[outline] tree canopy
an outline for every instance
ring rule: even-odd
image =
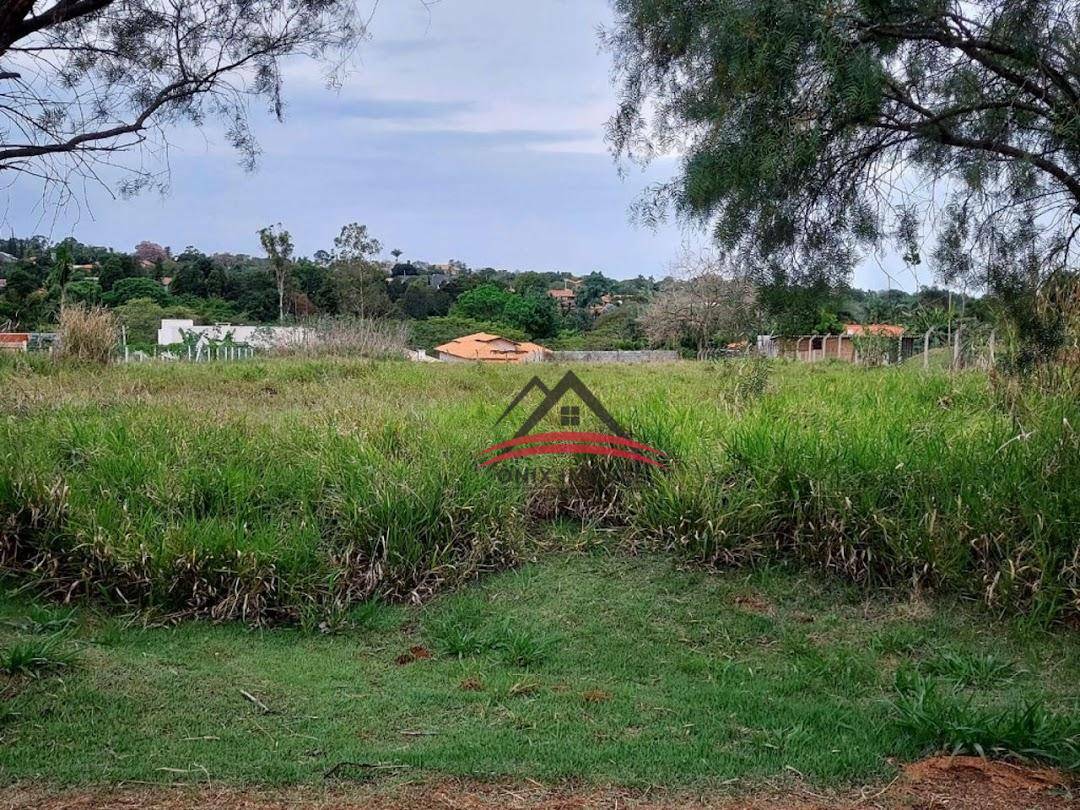
[[[684,155],[678,177],[654,189],[639,207],[645,219],[661,216],[672,206],[686,216],[710,223],[717,241],[739,268],[761,279],[836,283],[845,279],[862,251],[893,242],[911,265],[922,262],[920,244],[933,233],[932,266],[945,281],[963,280],[1002,294],[1038,285],[1058,273],[1075,273],[1075,238],[1080,228],[1080,66],[1077,53],[1078,3],[1071,0],[710,0],[614,0],[616,23],[605,35],[621,90],[621,104],[608,126],[615,153],[644,161],[677,148]]]

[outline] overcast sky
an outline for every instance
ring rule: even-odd
[[[673,224],[656,231],[631,223],[628,207],[649,183],[672,176],[675,160],[660,160],[644,173],[634,168],[622,178],[603,141],[603,125],[615,106],[608,56],[598,50],[597,29],[612,19],[607,0],[444,0],[428,8],[419,0],[381,0],[354,70],[340,91],[327,90],[312,64],[292,64],[286,78],[287,116],[283,125],[255,108],[252,119],[263,153],[257,173],[244,173],[217,129],[171,133],[172,190],[165,196],[146,194],[133,200],[113,199],[99,190],[88,190],[89,206],[69,206],[58,218],[40,206],[40,189],[25,179],[12,188],[3,229],[21,235],[44,233],[129,250],[144,238],[181,250],[190,243],[203,250],[258,253],[257,228],[280,220],[293,234],[300,255],[328,248],[343,223],[362,221],[388,250],[402,248],[407,258],[523,270],[602,271],[610,276],[663,275],[683,244],[700,243],[702,236]],[[873,258],[858,268],[856,285],[884,289],[887,279]],[[914,287],[910,279],[894,275],[893,286]]]

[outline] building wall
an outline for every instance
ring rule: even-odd
[[[302,327],[290,327],[251,325],[226,325],[196,326],[191,319],[162,319],[158,334],[158,345],[166,346],[184,342],[183,333],[194,333],[199,335],[199,345],[212,341],[221,341],[230,336],[235,343],[240,343],[263,349],[284,348],[301,345],[308,337],[308,331]]]
[[[678,359],[678,353],[674,351],[662,350],[641,350],[639,351],[555,351],[549,360],[553,362],[610,363],[626,363],[635,364],[655,362],[671,362]]]

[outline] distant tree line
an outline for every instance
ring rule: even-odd
[[[429,349],[467,333],[486,331],[521,340],[535,340],[555,349],[626,350],[660,346],[691,351],[741,341],[757,333],[798,334],[839,332],[846,322],[898,322],[916,331],[963,318],[992,318],[993,301],[968,298],[930,287],[912,295],[903,291],[869,292],[848,287],[773,285],[756,286],[729,280],[710,267],[673,268],[673,275],[615,280],[597,271],[577,279],[568,273],[470,268],[460,261],[438,264],[403,259],[404,252],[395,248],[384,261],[382,244],[359,223],[345,225],[331,247],[307,257],[294,257],[291,236],[280,224],[260,232],[266,256],[204,252],[191,245],[179,253],[151,241],[140,242],[130,253],[67,239],[54,244],[42,237],[0,239],[0,328],[51,331],[64,304],[102,305],[115,311],[131,346],[153,344],[162,318],[188,318],[201,323],[256,323],[297,322],[316,316],[347,316],[408,321],[415,347]]]

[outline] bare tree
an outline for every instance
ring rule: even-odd
[[[0,176],[21,172],[38,178],[65,201],[73,178],[102,180],[100,170],[117,165],[118,153],[140,149],[142,159],[125,166],[120,192],[133,194],[144,187],[167,184],[167,171],[157,159],[167,152],[166,129],[184,122],[200,126],[212,118],[225,123],[227,140],[238,150],[243,166],[253,169],[259,151],[248,125],[248,103],[253,98],[263,98],[279,119],[283,114],[281,62],[285,57],[302,54],[323,62],[332,78],[364,35],[365,27],[352,0],[8,0],[0,4]]]
[[[290,233],[279,223],[260,229],[259,234],[261,243],[270,260],[271,270],[273,272],[279,300],[279,321],[284,321],[284,305],[285,291],[291,268],[293,252],[294,248]]]
[[[745,336],[756,322],[758,315],[755,288],[745,280],[729,278],[714,255],[685,253],[674,265],[672,275],[654,297],[639,319],[649,341],[654,345],[676,346],[689,345],[701,350],[718,340],[728,340]]]

